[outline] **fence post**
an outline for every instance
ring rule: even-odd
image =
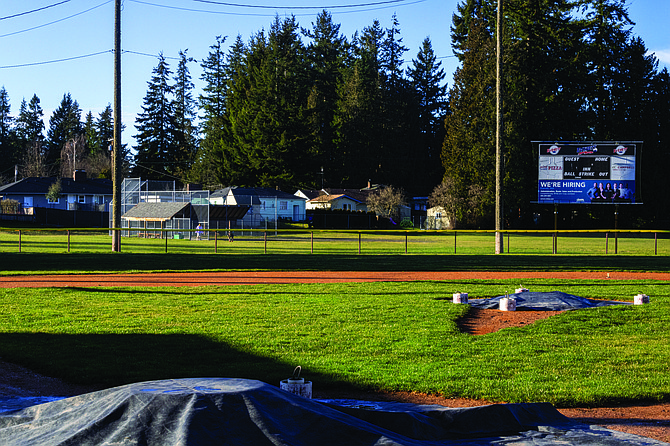
[[[167,233],[165,233],[165,253],[168,253],[168,240]],[[161,237],[163,236],[163,232],[161,230]]]
[[[405,238],[405,254],[409,253],[408,252],[408,235],[406,231]]]
[[[361,254],[361,234],[359,231],[358,238],[358,254]]]
[[[22,235],[21,230],[18,231],[19,235],[19,254],[21,251],[22,245],[21,241],[22,243],[22,237],[21,237]]]
[[[219,231],[215,230],[215,253],[218,253],[218,232]]]
[[[456,254],[457,250],[457,233],[458,232],[454,231],[454,254]]]
[[[610,233],[606,232],[606,248],[605,253],[608,254],[608,244],[609,234]]]
[[[657,255],[657,233],[654,233],[655,247],[654,251],[654,255]]]
[[[314,252],[314,237],[313,232],[312,230],[310,234],[311,238],[311,254],[315,253]]]
[[[264,253],[267,254],[267,231],[265,231],[264,234]]]
[[[70,250],[70,231],[68,228],[67,233],[67,251],[69,254]]]
[[[508,231],[507,236],[507,252],[509,255],[510,249],[510,234]]]

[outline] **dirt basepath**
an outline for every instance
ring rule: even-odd
[[[635,280],[670,280],[670,273],[622,272],[448,272],[394,272],[324,271],[228,271],[226,272],[106,274],[16,276],[0,276],[0,288],[31,287],[86,287],[169,286],[242,285],[266,284],[301,283],[375,282],[386,281],[402,281],[486,279],[490,280],[540,278],[554,279]]]
[[[116,287],[139,286],[148,287],[169,286],[174,287],[214,285],[218,286],[268,284],[401,281],[486,279],[490,280],[540,278],[557,279],[634,280],[670,280],[670,273],[596,272],[349,272],[242,271],[238,272],[162,273],[25,276],[0,276],[0,288],[33,287]],[[565,415],[579,421],[652,438],[670,443],[670,403],[661,403],[619,407],[558,409]],[[87,390],[55,379],[40,375],[22,367],[0,361],[0,393],[9,393],[11,388],[32,395],[77,394]],[[512,326],[524,326],[559,312],[473,310],[458,323],[462,331],[475,335],[485,334]],[[315,389],[315,398],[353,398],[363,400],[379,400],[409,402],[417,404],[438,404],[450,407],[469,407],[492,403],[488,401],[444,398],[437,396],[406,392],[378,393],[348,393],[338,392],[320,393]]]

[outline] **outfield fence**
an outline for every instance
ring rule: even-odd
[[[120,228],[127,236],[122,237],[121,251],[129,253],[190,253],[194,254],[213,253],[256,254],[260,253],[305,254],[493,254],[495,250],[495,230],[434,230],[430,231],[404,230],[313,230],[309,229],[181,230],[179,235],[168,229],[152,229],[150,237],[145,233]],[[504,254],[615,255],[670,255],[670,230],[507,230],[502,231]],[[44,253],[95,252],[111,252],[111,230],[73,228],[39,229],[0,228],[0,252]]]

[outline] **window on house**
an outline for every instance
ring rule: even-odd
[[[435,214],[435,218],[437,219],[441,219],[442,217],[442,213],[440,212],[436,212]]]
[[[83,195],[78,195],[78,199],[77,197],[78,203],[85,203],[85,196]]]
[[[287,210],[287,201],[280,201],[279,204],[279,210]]]
[[[48,198],[48,203],[51,204],[59,204],[59,198],[57,198],[54,200],[53,200],[50,198]]]
[[[264,200],[262,201],[261,202],[261,209],[264,210],[265,210],[266,206],[266,202]]]

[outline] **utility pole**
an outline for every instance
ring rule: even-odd
[[[502,188],[503,167],[502,164],[502,136],[503,132],[502,115],[502,16],[502,0],[498,0],[497,5],[496,38],[496,138],[496,184],[495,235],[495,253],[498,254],[504,253],[504,244],[502,231],[503,227],[503,211]]]
[[[114,127],[112,161],[113,182],[112,217],[112,224],[113,228],[120,228],[121,224],[121,158],[122,154],[121,135],[122,124],[121,119],[121,0],[115,0],[115,18],[114,41],[114,116],[113,114]],[[121,248],[121,232],[115,229],[112,233],[112,252],[120,252]]]

